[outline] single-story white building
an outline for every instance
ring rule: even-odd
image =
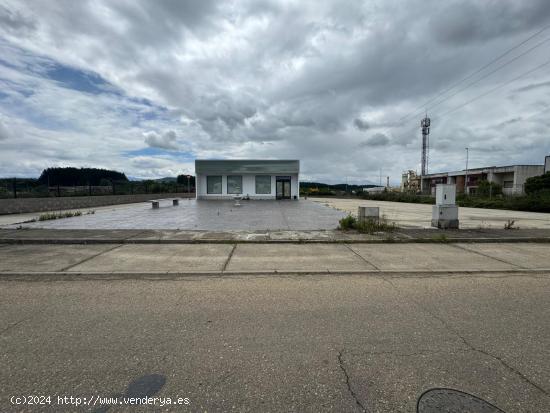
[[[253,199],[299,199],[299,160],[195,160],[196,186],[196,199],[228,199],[238,196]]]

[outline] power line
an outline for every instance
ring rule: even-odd
[[[502,83],[496,87],[491,89],[488,91],[483,93],[468,101],[467,101],[460,105],[438,116],[440,118],[445,116],[473,102],[511,83],[540,69],[541,68],[550,64],[550,60],[549,60],[539,65],[534,68],[527,71],[514,78]]]
[[[506,51],[467,76],[455,83],[424,103],[423,107],[427,104],[434,101],[439,97],[450,91],[466,81],[470,79],[504,57],[525,44],[546,30],[550,29],[550,24],[543,27],[533,34],[521,42],[512,47]],[[539,47],[550,40],[550,38],[545,39],[534,46],[528,49],[519,55],[504,63],[475,81],[470,83],[465,87],[446,97],[430,107],[429,109],[432,109],[440,105],[447,100],[477,83],[515,61],[526,54]],[[420,112],[416,110],[398,119],[398,123],[414,115],[414,117],[421,115],[425,109],[421,109],[423,110]],[[393,127],[390,127],[380,133],[388,134]],[[489,92],[479,97],[482,97],[492,92],[490,90]],[[506,83],[494,89],[495,90],[505,85]],[[478,99],[476,98],[466,104]],[[525,73],[517,78],[527,74]],[[446,114],[450,113],[450,111],[445,113]],[[404,134],[399,136],[404,136]]]
[[[449,91],[453,89],[457,86],[468,80],[485,69],[509,54],[510,53],[523,45],[544,31],[550,28],[550,24],[545,26],[524,40],[518,44],[507,50],[503,53],[478,69],[442,91],[438,94],[424,103],[423,105],[418,107],[415,111],[401,117],[398,121],[403,120],[413,114],[413,112],[416,117],[419,109],[425,110],[426,105],[432,102]]]
[[[512,63],[525,55],[535,49],[550,41],[550,37],[540,42],[518,55],[494,69],[478,79],[471,82],[463,88],[460,89],[428,108],[430,110],[434,109],[446,101],[474,85],[498,71]],[[423,112],[415,112],[415,116],[421,115]],[[383,133],[388,133],[391,128],[387,128]],[[539,34],[542,30],[538,32]]]
[[[530,115],[525,118],[522,119],[522,121],[524,121],[532,118],[537,116],[550,110],[550,106],[549,106],[544,109],[538,112],[534,113]]]
[[[499,66],[485,75],[470,83],[468,85],[461,89],[448,96],[434,105],[429,108],[432,109],[438,106],[445,101],[451,98],[472,86],[482,80],[493,74],[522,57],[526,54],[539,47],[550,40],[550,37],[535,45],[519,55],[516,56],[512,59]]]

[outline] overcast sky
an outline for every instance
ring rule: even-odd
[[[550,0],[477,0],[285,1],[135,0],[97,1],[51,0],[19,1],[0,0],[0,176],[36,176],[47,166],[88,166],[114,168],[136,178],[160,177],[193,172],[195,158],[282,158],[301,159],[303,180],[359,183],[378,182],[380,172],[397,184],[404,169],[419,169],[421,140],[420,121],[425,108],[432,120],[430,172],[465,168],[465,147],[471,147],[471,167],[522,163],[542,164],[545,155],[550,153],[550,62],[550,26],[489,67],[434,100],[438,94],[550,24]]]

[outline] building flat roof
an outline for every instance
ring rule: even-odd
[[[482,173],[486,171],[494,171],[499,172],[499,170],[503,172],[512,168],[519,167],[539,167],[543,168],[545,166],[541,164],[520,164],[516,165],[496,166],[483,167],[471,168],[468,169],[468,174]],[[434,177],[450,176],[465,175],[466,171],[465,169],[458,171],[454,171],[433,173],[424,175],[423,178],[430,178]]]
[[[218,159],[208,160],[200,160],[198,158],[195,162],[195,174],[220,174],[220,175],[235,174],[299,174],[299,160],[273,160],[251,159],[244,159],[222,160]]]

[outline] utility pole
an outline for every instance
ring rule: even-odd
[[[469,149],[470,148],[466,147],[466,162],[465,177],[464,188],[464,192],[467,196],[468,194],[467,188],[468,184],[468,169],[469,153]]]

